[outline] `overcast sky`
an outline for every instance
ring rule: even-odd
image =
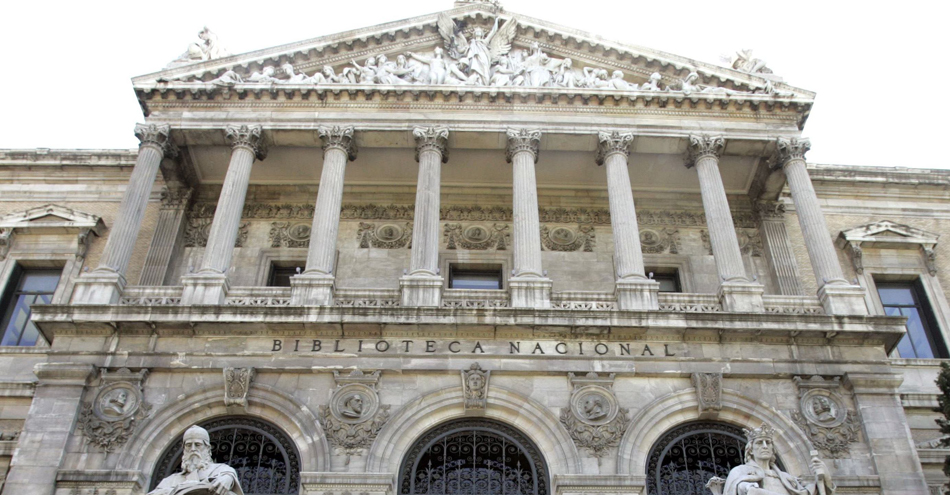
[[[593,33],[612,40],[652,48],[720,65],[719,56],[740,48],[750,48],[789,84],[817,92],[817,99],[804,131],[812,140],[809,162],[860,165],[950,168],[945,151],[950,107],[947,98],[948,74],[946,21],[950,14],[947,1],[858,2],[833,0],[781,2],[757,1],[503,0],[504,9]],[[4,7],[0,44],[6,76],[0,77],[0,148],[132,148],[138,146],[131,129],[143,118],[131,87],[130,77],[158,71],[183,52],[206,24],[234,54],[453,8],[452,0],[244,1],[165,0],[144,2],[55,2],[10,0]]]

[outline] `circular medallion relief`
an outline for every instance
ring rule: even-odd
[[[402,228],[396,225],[390,224],[386,224],[380,226],[376,231],[376,237],[381,241],[389,242],[397,240],[403,236]]]
[[[98,394],[94,403],[94,413],[101,419],[112,421],[122,420],[134,415],[142,401],[141,393],[132,384],[124,382],[119,382],[104,387]]]
[[[474,225],[469,227],[464,230],[463,235],[464,239],[470,242],[477,243],[483,242],[489,239],[490,235],[489,231],[485,227],[478,225]]]
[[[364,384],[352,383],[339,388],[333,395],[330,402],[330,413],[338,420],[350,424],[360,423],[374,417],[379,407],[378,398],[374,390]]]
[[[845,407],[839,398],[827,390],[821,389],[815,389],[809,391],[804,394],[801,400],[801,410],[806,419],[815,424],[824,427],[834,427],[840,425],[845,421],[847,414]]]
[[[618,413],[619,407],[615,398],[604,389],[600,387],[592,385],[582,387],[572,395],[571,402],[571,408],[576,417],[587,424],[596,425],[600,425],[608,423],[614,419]]]
[[[287,230],[287,234],[290,239],[296,241],[305,241],[309,239],[311,231],[311,226],[307,224],[303,223],[298,223],[290,226]]]
[[[551,229],[549,235],[550,239],[557,244],[564,245],[568,245],[574,242],[576,238],[576,234],[571,229],[564,227],[556,227]]]
[[[660,244],[660,237],[656,231],[650,230],[640,230],[640,240],[642,245],[649,246],[655,246]]]

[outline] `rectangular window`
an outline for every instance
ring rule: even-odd
[[[290,278],[296,275],[304,270],[304,266],[292,265],[278,265],[276,263],[272,265],[268,279],[267,286],[272,287],[291,287]]]
[[[654,280],[660,283],[659,292],[670,292],[677,293],[682,292],[678,271],[674,269],[655,269],[657,270],[647,269],[647,271],[653,280]]]
[[[479,265],[461,265],[451,264],[449,272],[449,289],[456,289],[497,290],[503,289],[502,274],[502,269],[501,265],[478,264]]]
[[[887,316],[907,316],[906,333],[897,346],[899,356],[903,358],[944,358],[948,356],[945,344],[940,336],[936,334],[937,326],[932,312],[919,281],[913,282],[889,283],[880,282],[876,284],[881,301]]]
[[[53,269],[25,269],[17,266],[8,284],[8,288],[3,297],[2,306],[4,310],[2,318],[3,337],[0,345],[7,346],[35,346],[39,337],[39,331],[31,319],[31,306],[38,304],[46,304],[50,303],[60,278],[62,271]]]

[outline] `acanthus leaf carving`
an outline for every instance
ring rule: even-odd
[[[225,389],[224,402],[226,406],[236,405],[241,406],[246,408],[248,404],[247,399],[250,385],[256,374],[254,367],[243,368],[225,367],[223,370]]]
[[[234,148],[242,147],[250,149],[258,160],[264,160],[267,155],[267,149],[263,134],[263,128],[259,125],[228,125],[225,129],[225,137],[229,144]]]
[[[335,371],[334,376],[337,386],[333,393],[327,406],[320,406],[320,418],[329,443],[338,453],[348,456],[361,454],[368,449],[388,419],[390,406],[379,404],[378,390],[379,370],[368,376],[358,369],[345,376]]]
[[[772,160],[773,167],[781,167],[790,162],[796,160],[805,161],[805,155],[810,149],[811,145],[810,140],[806,139],[792,138],[778,138],[776,142],[776,150]]]
[[[311,224],[300,222],[296,223],[286,222],[272,222],[269,234],[269,238],[271,242],[271,247],[278,247],[301,248],[309,246],[311,234]]]
[[[850,444],[858,441],[860,434],[860,423],[856,412],[847,407],[839,391],[841,385],[839,376],[829,381],[816,375],[807,380],[797,376],[793,379],[798,387],[800,396],[799,410],[791,412],[791,417],[808,436],[815,446],[831,458],[842,458],[850,455]]]
[[[722,407],[722,373],[692,373],[692,379],[697,395],[698,409],[700,414],[713,413],[720,411]]]
[[[725,147],[725,139],[720,136],[698,135],[690,135],[689,138],[687,164],[688,167],[692,167],[701,159],[709,157],[718,159]]]
[[[490,228],[480,224],[465,226],[459,223],[445,223],[443,233],[443,238],[446,244],[446,249],[487,250],[491,249],[500,250],[506,250],[511,243],[509,224],[494,223]]]
[[[613,154],[621,154],[625,157],[629,155],[630,145],[634,138],[632,133],[622,133],[618,131],[610,132],[598,132],[598,148],[597,155],[595,160],[598,165],[603,165],[607,157]]]
[[[620,407],[612,388],[615,373],[606,377],[600,376],[595,372],[591,372],[581,378],[572,373],[567,374],[573,388],[569,407],[561,410],[560,421],[567,429],[577,446],[588,450],[591,455],[599,459],[608,455],[610,449],[618,445],[630,422],[627,409]]]
[[[206,247],[209,238],[212,222],[212,218],[202,217],[200,218],[190,218],[186,227],[184,238],[184,247]],[[245,222],[240,225],[234,247],[243,247],[247,240],[250,223]]]
[[[113,373],[103,370],[96,395],[91,403],[83,403],[77,425],[91,443],[108,453],[115,451],[127,442],[138,424],[151,414],[152,406],[145,401],[142,383],[147,375],[147,369],[132,373],[127,367]]]
[[[646,229],[641,229],[639,235],[640,235],[641,249],[644,254],[658,254],[660,253],[679,254],[679,231],[676,229],[665,228],[660,230]]]
[[[538,162],[539,149],[541,134],[540,130],[521,128],[519,129],[508,129],[506,133],[507,135],[506,159],[508,163],[512,163],[513,157],[520,152],[527,152],[531,154],[534,162]]]
[[[375,224],[360,222],[357,236],[360,248],[367,248],[371,247],[376,248],[390,249],[411,248],[412,232],[412,224],[408,222],[402,226],[394,224],[384,224],[378,227]]]
[[[447,128],[441,127],[431,127],[429,128],[417,127],[413,129],[413,135],[416,143],[415,158],[418,163],[421,152],[428,150],[434,150],[440,154],[442,163],[447,163],[449,156],[447,143],[449,132]]]
[[[140,140],[140,146],[152,146],[157,147],[166,157],[173,158],[173,154],[177,153],[177,149],[172,143],[170,139],[170,125],[166,124],[136,124],[134,131],[135,136]]]
[[[579,224],[576,232],[568,227],[560,226],[549,227],[548,225],[541,225],[540,230],[542,245],[545,249],[552,251],[577,251],[592,252],[596,242],[596,235],[594,227],[588,224]]]
[[[318,129],[318,134],[322,141],[324,151],[333,148],[342,150],[350,161],[355,160],[358,154],[358,148],[354,136],[354,127],[350,126],[320,126]]]

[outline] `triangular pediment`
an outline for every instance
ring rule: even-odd
[[[371,91],[398,91],[430,90],[468,92],[488,88],[492,91],[559,91],[563,93],[615,94],[656,96],[671,95],[675,98],[736,99],[810,103],[815,93],[787,85],[768,74],[752,74],[646,48],[609,41],[595,35],[515,13],[503,11],[488,3],[475,3],[442,12],[326,36],[252,52],[180,65],[132,79],[138,92],[171,91],[181,95],[235,88],[239,91],[282,88],[327,88],[334,90],[358,88]],[[480,29],[484,43],[475,43]],[[376,67],[365,67],[371,58]]]
[[[878,247],[923,246],[932,249],[937,243],[940,235],[909,226],[889,221],[879,221],[839,232],[839,242],[866,247]]]
[[[22,233],[73,233],[85,230],[100,235],[106,226],[98,216],[54,204],[48,204],[38,207],[29,209],[24,211],[11,213],[0,217],[0,228],[5,234],[14,231]]]

